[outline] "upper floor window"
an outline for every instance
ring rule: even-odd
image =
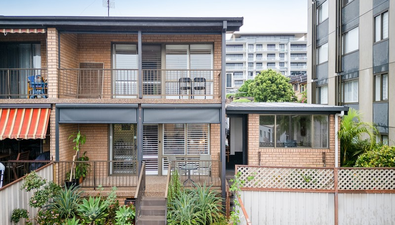
[[[358,102],[358,80],[353,80],[349,81],[345,81],[343,84],[343,102],[346,103],[351,103]]]
[[[348,4],[354,0],[344,0],[342,1],[343,5],[342,3],[343,7],[347,5]]]
[[[319,24],[326,20],[328,17],[328,1],[326,1],[323,3],[319,6],[318,5],[317,12],[317,24]]]
[[[230,88],[230,87],[234,86],[232,85],[233,75],[231,73],[227,73],[226,76],[226,87]]]
[[[379,15],[374,18],[375,28],[375,42],[388,38],[388,11]]]
[[[248,69],[253,69],[254,67],[254,63],[250,62],[252,63],[248,63]]]
[[[254,59],[254,55],[252,54],[248,54],[248,59],[249,61],[253,61]]]
[[[179,155],[194,155],[209,154],[209,124],[164,124],[163,133],[164,133],[163,148],[163,155],[172,155],[174,154]]]
[[[270,50],[275,50],[275,46],[277,45],[274,44],[267,44],[267,49]]]
[[[285,58],[285,54],[283,53],[279,53],[280,60],[284,60]]]
[[[254,45],[252,44],[248,44],[248,49],[250,52],[254,51]]]
[[[317,64],[320,64],[328,61],[328,43],[326,43],[317,48]]]
[[[259,145],[261,147],[300,147],[304,148],[308,147],[319,148],[328,148],[328,116],[324,115],[261,115],[259,119],[259,128],[260,132]]]
[[[263,45],[261,44],[256,44],[256,51],[262,51],[263,49]]]
[[[317,103],[320,104],[328,104],[328,87],[326,84],[325,86],[317,87],[316,91],[316,95]]]
[[[374,100],[377,101],[387,101],[388,99],[388,74],[379,74],[374,77]]]
[[[262,54],[256,54],[256,60],[262,60]]]
[[[355,28],[343,34],[342,38],[343,44],[343,54],[346,54],[359,49],[359,31],[358,27]]]

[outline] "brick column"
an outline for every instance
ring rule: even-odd
[[[58,71],[58,54],[59,50],[58,41],[58,31],[54,28],[48,28],[47,31],[47,49],[48,71],[48,94],[49,98],[57,98],[58,94],[58,75],[57,77]]]

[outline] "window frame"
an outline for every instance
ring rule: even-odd
[[[389,39],[389,19],[389,12],[390,11],[386,10],[382,12],[373,17],[374,30],[373,34],[374,38],[373,36],[374,43],[376,43]],[[384,14],[387,14],[387,37],[383,37],[384,19]],[[379,26],[380,32],[380,37],[377,39],[376,33],[377,35],[376,28],[377,30],[376,18],[379,17],[380,17],[380,22]]]
[[[342,85],[342,102],[345,103],[351,103],[349,104],[359,103],[359,80],[358,78],[354,78],[354,79],[343,80]],[[351,83],[353,82],[357,82],[357,101],[346,101],[346,98],[345,93],[346,95],[345,88],[345,83]],[[354,93],[353,90],[352,93]]]
[[[373,102],[388,102],[389,100],[389,87],[390,89],[389,83],[389,79],[388,72],[384,72],[386,73],[379,73],[374,75],[373,80]],[[380,77],[380,96],[379,100],[376,99],[376,77]],[[386,94],[387,98],[385,100],[383,97],[383,77],[385,74],[387,82],[387,87]]]
[[[360,46],[358,45],[360,44],[359,41],[359,26],[355,27],[347,31],[342,34],[342,54],[343,56],[358,51]],[[357,44],[357,48],[352,50],[349,50],[347,53],[346,50],[346,39],[347,35],[351,34],[349,33],[355,30],[357,30],[357,41],[356,39]]]
[[[317,103],[317,104],[328,105],[329,101],[328,96],[329,98],[328,93],[328,85],[326,84],[324,85],[318,86],[316,89],[316,99],[318,100]],[[326,95],[326,103],[322,103],[321,99],[322,95],[321,92],[323,87],[326,87],[327,92]]]
[[[317,6],[316,12],[317,22],[316,20],[317,24],[318,25],[324,22],[329,19],[329,0],[324,1],[321,5]],[[323,15],[322,14],[323,11],[322,10],[325,3],[326,5],[326,17],[322,19],[323,18],[319,18]]]
[[[330,130],[330,115],[326,114],[259,114],[259,126],[261,126],[260,121],[261,116],[274,116],[274,125],[272,129],[273,129],[273,138],[272,136],[274,146],[265,147],[261,147],[260,144],[260,139],[258,144],[259,148],[263,148],[290,149],[330,149],[330,135],[331,137]],[[289,116],[291,115],[306,116],[310,116],[311,121],[310,126],[310,135],[311,147],[303,146],[289,147],[283,146],[285,147],[277,147],[277,117],[280,116]],[[312,147],[316,145],[315,144],[314,133],[315,133],[314,128],[314,120],[316,116],[326,116],[327,118],[327,140],[327,144],[326,142],[327,147]],[[259,128],[259,132],[261,131]]]
[[[317,47],[317,63],[316,61],[317,65],[318,65],[328,62],[329,58],[329,47],[328,42],[324,44],[321,44],[323,45]],[[325,61],[320,61],[322,60],[320,56],[321,51],[325,49],[324,46],[326,46],[326,56]]]

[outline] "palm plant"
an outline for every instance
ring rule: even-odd
[[[344,116],[338,133],[341,143],[342,161],[342,165],[349,165],[354,163],[349,161],[353,158],[357,158],[357,156],[368,150],[374,146],[375,142],[375,136],[376,130],[373,125],[366,122],[361,121],[361,116],[358,111],[351,108],[348,113],[348,115]],[[363,134],[367,135],[370,146],[364,148],[362,144],[361,138]]]

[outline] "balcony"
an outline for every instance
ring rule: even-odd
[[[215,85],[219,86],[220,70],[177,70],[155,69],[142,69],[142,87],[139,87],[139,71],[136,69],[59,69],[59,98],[137,98],[139,94],[139,89],[142,88],[143,98],[189,99],[212,99],[220,94]]]
[[[0,68],[0,99],[26,99],[43,98],[47,98],[47,91],[48,87],[47,78],[47,69],[41,68]]]
[[[307,51],[307,48],[292,48],[291,46],[291,50],[290,48],[291,52],[302,51]]]
[[[295,57],[291,56],[290,59],[294,61],[306,61],[307,60],[307,56]]]
[[[292,70],[297,69],[295,70],[303,69],[307,69],[307,65],[305,65],[295,66],[291,64],[291,68]]]

